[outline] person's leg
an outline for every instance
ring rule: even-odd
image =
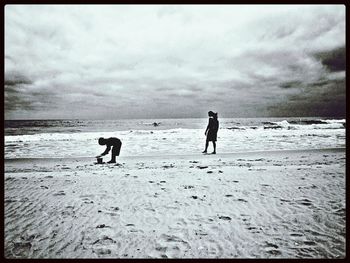
[[[121,147],[121,141],[120,144],[113,146],[112,151],[112,155],[111,160],[107,163],[116,163],[116,156],[119,156]]]
[[[111,153],[111,160],[107,163],[116,163],[116,146],[113,146]]]
[[[210,141],[206,140],[205,149],[202,153],[207,153],[207,150],[209,142]]]
[[[213,145],[214,151],[213,150],[212,154],[216,154],[216,143],[217,142],[213,141]]]

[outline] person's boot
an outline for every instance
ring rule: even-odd
[[[107,162],[108,163],[116,163],[116,160],[109,160],[111,161]]]

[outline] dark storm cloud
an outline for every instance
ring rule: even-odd
[[[346,67],[346,51],[345,46],[333,50],[321,52],[316,53],[315,56],[316,58],[320,59],[322,64],[326,66],[330,71],[334,72],[341,71],[345,71]]]
[[[19,109],[29,110],[33,109],[32,104],[32,100],[28,97],[23,94],[23,90],[27,84],[28,85],[32,84],[32,81],[27,77],[16,72],[12,72],[5,74],[4,87],[5,106],[5,110],[10,112]]]
[[[345,47],[339,47],[334,49],[316,53],[312,55],[327,69],[325,70],[319,79],[308,83],[306,78],[303,82],[299,81],[284,82],[278,86],[283,89],[296,88],[301,91],[291,95],[290,95],[280,103],[277,103],[270,108],[272,115],[285,116],[291,116],[295,115],[300,116],[326,116],[345,117],[346,111],[345,103],[346,103],[345,97],[346,91],[345,80],[346,58]],[[333,73],[327,75],[327,71]]]
[[[274,116],[301,116],[299,117],[308,116],[343,117],[344,119],[346,112],[346,106],[345,93],[346,91],[345,80],[330,81],[326,82],[321,80],[320,82],[313,83],[306,87],[304,92],[288,96],[288,97],[283,103],[279,103],[269,107],[270,112]]]
[[[32,84],[32,82],[29,78],[18,73],[6,73],[5,76],[5,86],[15,86],[28,84]]]
[[[29,110],[33,109],[32,104],[31,98],[29,97],[24,96],[21,93],[20,87],[15,85],[11,85],[9,86],[5,85],[5,92],[4,96],[5,102],[5,111],[11,112],[20,109]]]

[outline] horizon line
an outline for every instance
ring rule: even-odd
[[[165,117],[161,118],[157,117],[155,118],[128,118],[108,119],[109,118],[104,119],[92,118],[93,119],[83,118],[57,118],[27,119],[4,119],[4,121],[45,121],[49,120],[53,121],[58,120],[83,120],[81,121],[87,120],[91,121],[92,120],[105,121],[126,120],[134,120],[145,119],[149,120],[170,119],[205,119],[209,117]],[[260,117],[219,117],[219,119],[243,119],[262,118],[331,118],[342,119],[346,119],[346,116],[262,116]]]

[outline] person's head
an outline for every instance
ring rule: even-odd
[[[106,139],[102,137],[98,139],[98,143],[101,145],[105,145],[106,143]]]
[[[209,117],[213,117],[213,118],[217,119],[217,114],[219,113],[214,113],[213,111],[209,111],[208,114]]]

